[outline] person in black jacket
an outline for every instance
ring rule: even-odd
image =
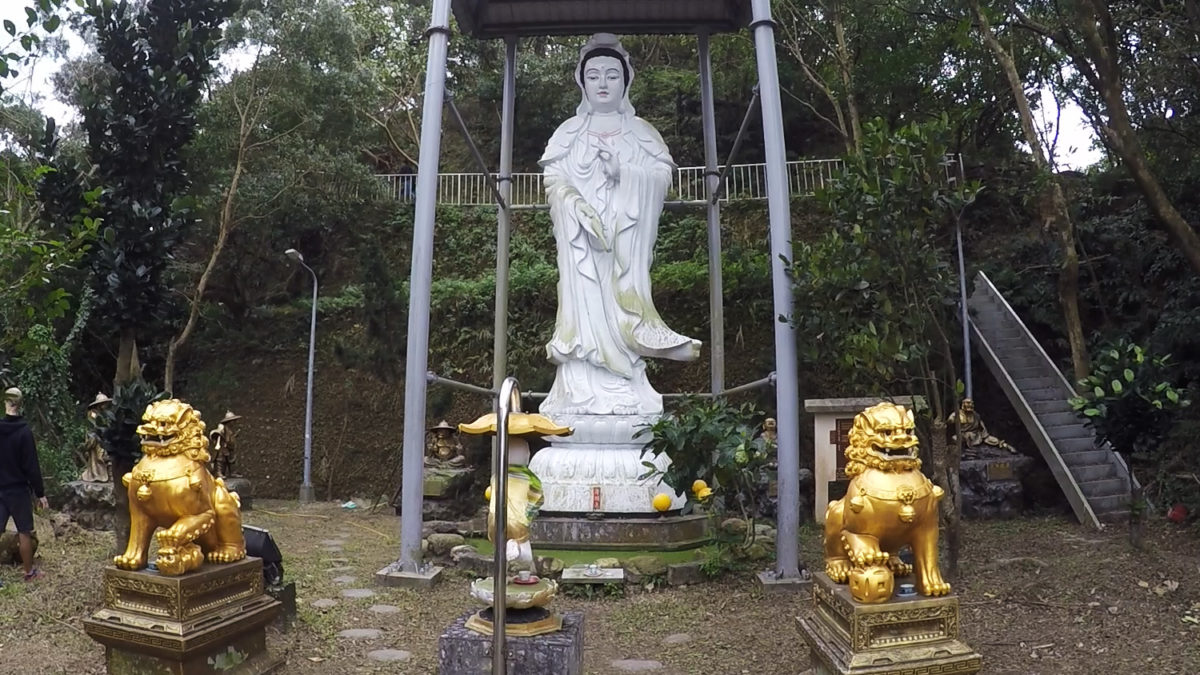
[[[0,531],[6,527],[10,516],[14,522],[19,536],[19,550],[25,574],[25,580],[29,581],[41,577],[42,572],[33,568],[33,546],[32,535],[34,531],[33,513],[30,495],[31,489],[41,508],[48,507],[33,434],[27,422],[20,416],[21,391],[15,387],[4,391],[6,415],[0,423]]]

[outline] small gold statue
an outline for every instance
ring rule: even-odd
[[[973,400],[969,398],[964,398],[961,403],[960,410],[950,415],[947,421],[952,434],[951,441],[957,444],[958,438],[954,431],[957,424],[961,429],[963,444],[963,459],[976,459],[986,455],[1000,455],[1005,450],[1012,454],[1017,454],[1016,448],[995,436],[989,434],[980,415],[976,412]]]
[[[83,445],[79,453],[83,469],[79,480],[86,482],[101,483],[109,483],[112,479],[110,462],[100,440],[99,431],[102,423],[101,414],[112,403],[112,399],[103,393],[98,393],[94,401],[88,404],[86,413],[89,424],[89,428]]]
[[[234,478],[233,469],[235,462],[235,433],[231,423],[242,418],[229,410],[215,428],[209,433],[210,445],[212,449],[210,471],[215,476],[221,478]]]
[[[530,539],[531,524],[543,501],[541,481],[527,466],[531,456],[529,441],[543,436],[571,434],[572,429],[558,425],[542,415],[518,412],[510,413],[508,425],[509,437],[509,462],[506,479],[506,529],[505,561],[523,571],[505,581],[506,608],[513,610],[544,608],[556,596],[557,584],[551,579],[543,579],[533,575],[535,568]],[[561,630],[561,618],[551,615],[537,621],[507,626],[510,634],[529,636]],[[469,424],[459,424],[460,431],[472,434],[497,433],[497,414],[489,413]],[[469,591],[477,601],[490,607],[494,601],[494,579],[490,577],[476,580]],[[494,475],[487,496],[489,503],[488,540],[496,543],[496,478]],[[490,622],[477,613],[466,624],[467,628],[489,634],[493,630]]]
[[[891,597],[895,577],[915,573],[917,590],[928,597],[948,594],[951,586],[943,580],[938,565],[938,503],[944,492],[921,473],[913,413],[902,406],[882,402],[856,415],[848,437],[846,473],[850,481],[845,497],[829,503],[826,514],[824,544],[827,576],[836,583],[849,583],[852,597],[860,603],[883,603]],[[911,547],[915,564],[905,564],[899,557],[900,548]]]
[[[454,467],[460,466],[465,463],[466,459],[463,455],[463,447],[456,433],[455,427],[442,420],[439,424],[427,430],[433,435],[427,447],[425,462],[426,466],[435,466],[446,465]]]
[[[113,559],[118,568],[135,571],[146,567],[151,534],[155,535],[158,543],[157,568],[160,574],[177,576],[198,568],[203,562],[226,563],[243,559],[246,554],[238,497],[226,490],[223,479],[213,477],[208,470],[208,441],[199,412],[177,398],[150,403],[136,432],[141,438],[142,459],[121,478],[129,493],[130,535],[126,551]]]

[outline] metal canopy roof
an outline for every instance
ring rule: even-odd
[[[461,31],[480,40],[509,36],[576,35],[603,32],[622,34],[689,34],[705,31],[715,33],[741,30],[750,22],[750,0],[451,0],[454,13]]]

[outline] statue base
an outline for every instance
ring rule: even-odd
[[[704,514],[674,515],[659,514],[641,517],[624,517],[620,514],[612,515],[599,514],[584,516],[553,516],[543,513],[531,523],[531,539],[539,546],[555,549],[572,550],[643,551],[648,550],[663,551],[684,550],[705,545],[711,540],[710,519]]]
[[[103,606],[83,622],[87,634],[106,647],[107,672],[115,674],[148,672],[187,675],[222,673],[249,675],[273,672],[283,664],[283,658],[268,653],[264,629],[278,614],[281,603],[264,593],[261,558],[249,558],[225,565],[205,564],[198,570],[179,576],[165,576],[153,571],[129,571],[105,567],[102,588]]]
[[[112,531],[115,505],[112,482],[93,482],[78,480],[64,484],[62,488],[62,503],[60,510],[70,516],[73,522],[85,530]]]
[[[553,437],[550,445],[534,454],[529,466],[542,482],[544,498],[543,512],[563,514],[657,514],[651,502],[657,494],[664,493],[671,497],[670,511],[682,509],[686,502],[684,498],[656,477],[641,478],[650,470],[644,462],[649,462],[659,471],[665,470],[671,462],[665,454],[656,458],[644,452],[644,444],[650,439],[645,428],[659,419],[662,415],[570,415],[549,413],[548,417],[558,424],[571,427],[573,431],[570,436]]]
[[[905,675],[913,673],[970,674],[980,672],[983,658],[958,638],[959,612],[957,597],[953,595],[941,597],[897,597],[880,604],[860,604],[851,597],[848,586],[832,582],[824,572],[813,573],[814,614],[811,618],[797,618],[801,632],[809,648],[813,670],[816,675]]]
[[[988,457],[980,459],[962,460],[960,464],[960,482],[962,497],[962,512],[964,517],[970,519],[1000,519],[1017,517],[1025,509],[1026,499],[1023,479],[1033,468],[1035,459],[1022,455],[1013,455],[1006,452],[1003,456]]]
[[[510,609],[506,612],[505,631],[507,636],[520,637],[532,637],[556,632],[562,629],[563,621],[561,617],[546,609],[537,607],[525,609]],[[490,636],[494,633],[493,608],[486,608],[471,615],[464,624],[466,628],[481,634]]]
[[[509,612],[506,624],[507,672],[511,675],[583,675],[584,618],[582,612],[566,612],[560,617],[561,629],[554,632],[528,637],[517,636],[513,631],[513,612]],[[492,636],[468,628],[466,623],[478,613],[469,613],[458,618],[441,635],[438,642],[438,672],[442,675],[473,675],[492,672]]]

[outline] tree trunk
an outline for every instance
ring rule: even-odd
[[[943,534],[946,544],[947,557],[944,567],[946,575],[951,579],[957,578],[959,571],[959,562],[961,545],[960,504],[958,472],[959,463],[957,453],[951,452],[946,437],[946,420],[935,417],[932,421],[932,429],[931,454],[934,465],[931,472],[935,483],[944,490],[944,494],[939,505],[943,526]]]
[[[128,492],[123,483],[123,476],[132,471],[134,464],[129,460],[112,456],[112,474],[114,505],[113,531],[114,535],[114,555],[124,554],[128,541],[130,532],[130,518]]]
[[[978,29],[986,45],[996,58],[1005,76],[1017,105],[1022,130],[1036,165],[1044,174],[1049,182],[1038,199],[1038,209],[1043,227],[1056,234],[1062,250],[1062,260],[1059,272],[1058,293],[1070,346],[1073,374],[1076,382],[1087,377],[1090,371],[1090,360],[1087,351],[1079,305],[1079,259],[1076,247],[1073,223],[1062,186],[1054,172],[1037,131],[1029,102],[1013,57],[998,40],[978,0],[970,0],[970,5],[978,22]]]
[[[839,66],[839,72],[842,83],[849,122],[849,137],[848,148],[856,153],[861,152],[861,143],[862,135],[860,117],[853,85],[853,57],[848,47],[846,38],[842,13],[841,3],[834,1],[833,6],[833,19],[836,44],[836,54]]]
[[[177,353],[193,332],[198,323],[201,305],[208,283],[233,226],[233,206],[244,163],[244,142],[240,149],[230,185],[226,191],[218,225],[218,234],[208,261],[197,284],[195,294],[191,299],[188,320],[178,335],[169,343],[164,370],[164,388],[167,393],[173,395],[173,386]]]
[[[1095,69],[1095,82],[1098,86],[1108,114],[1108,123],[1102,130],[1107,142],[1120,157],[1127,170],[1145,196],[1148,205],[1196,273],[1200,275],[1200,237],[1176,209],[1147,163],[1144,149],[1130,119],[1123,94],[1123,85],[1112,26],[1112,19],[1106,3],[1095,0],[1078,1],[1077,25],[1083,37],[1084,48]],[[1100,27],[1105,27],[1105,34],[1101,36]]]

